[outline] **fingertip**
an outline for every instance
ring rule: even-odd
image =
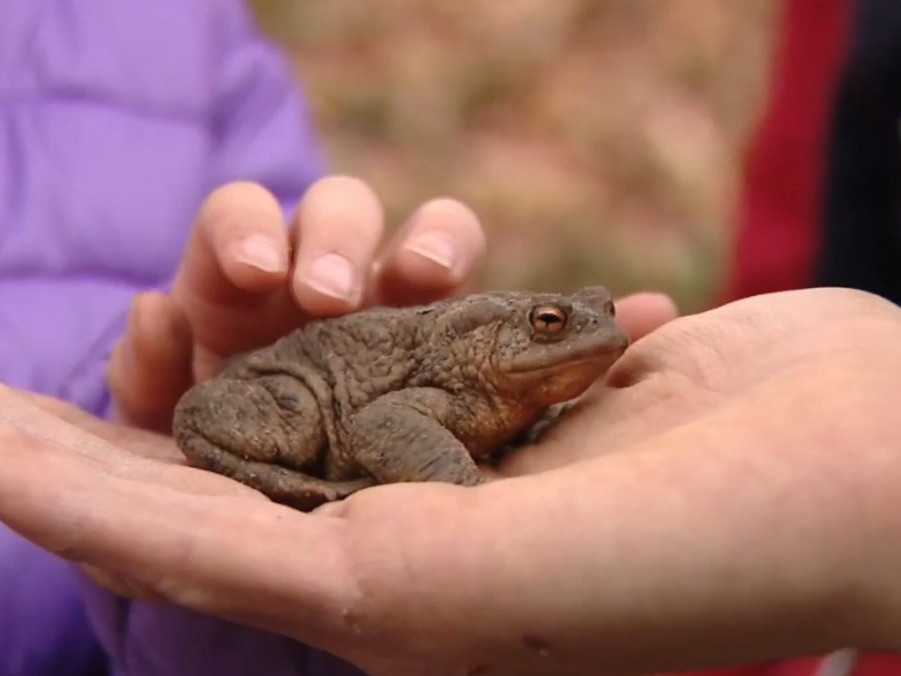
[[[363,244],[378,242],[382,235],[384,226],[384,208],[375,191],[364,181],[355,177],[340,175],[331,175],[318,180],[309,187],[300,202],[295,219],[299,247],[302,254],[307,249],[316,254],[333,247],[316,246],[322,242],[327,242],[331,245],[342,242],[346,237],[356,234],[364,237]],[[358,238],[349,242],[352,248],[360,244]]]
[[[639,291],[620,298],[617,302],[617,306],[626,305],[637,307],[641,307],[649,311],[653,311],[657,316],[674,318],[679,315],[678,307],[672,297],[667,293],[655,291]]]
[[[361,302],[363,290],[359,280],[362,276],[351,261],[339,253],[328,252],[311,261],[294,275],[291,285],[292,292],[297,303],[305,312],[314,317],[321,316],[325,317],[341,315],[357,309]]]
[[[321,206],[338,207],[347,202],[352,202],[355,208],[368,208],[381,215],[382,211],[381,202],[372,187],[365,181],[357,177],[343,174],[333,174],[321,178],[312,183],[305,193],[301,202],[300,208],[320,208]]]
[[[212,287],[227,282],[242,291],[255,292],[270,290],[284,281],[290,267],[290,246],[279,203],[272,194],[261,185],[250,182],[233,182],[214,190],[205,201],[199,212],[196,230],[199,236],[192,245],[194,266],[199,271],[209,271],[197,278]],[[209,248],[216,265],[204,264],[202,258],[206,249],[204,241]],[[217,267],[224,279],[216,276]]]
[[[410,298],[427,300],[441,296],[461,286],[484,255],[487,247],[485,234],[477,215],[463,203],[451,198],[436,198],[422,205],[409,220],[395,244],[386,254],[380,281],[384,294],[393,302],[405,302]]]
[[[365,182],[353,177],[337,175],[318,180],[305,194],[298,209],[294,224],[298,250],[291,286],[298,304],[310,314],[329,316],[343,313],[358,308],[363,298],[369,268],[383,233],[384,218],[382,205],[375,193]]]
[[[437,198],[424,203],[411,218],[408,232],[398,251],[398,265],[407,264],[411,273],[418,268],[420,273],[426,273],[419,278],[424,282],[430,281],[445,284],[460,284],[486,249],[486,239],[478,217],[468,206],[453,198]]]
[[[617,321],[627,333],[633,342],[679,316],[679,310],[673,299],[668,294],[657,292],[639,292],[622,298],[616,301],[617,315]]]
[[[219,262],[227,279],[239,289],[250,292],[270,290],[282,284],[288,273],[290,257],[288,247],[287,236],[269,233],[253,232],[224,243],[221,250],[217,251]]]
[[[278,202],[269,190],[258,183],[247,181],[234,181],[222,185],[212,190],[203,202],[199,212],[202,217],[219,217],[243,210],[249,207],[276,210],[280,209]]]

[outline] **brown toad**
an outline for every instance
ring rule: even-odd
[[[220,375],[189,390],[176,407],[174,426],[176,440],[192,465],[220,472],[263,492],[273,500],[304,509],[347,496],[359,489],[381,483],[433,480],[475,485],[483,479],[475,461],[484,459],[538,421],[551,405],[573,399],[586,390],[626,348],[628,339],[615,323],[613,302],[605,288],[591,287],[569,295],[504,292],[481,294],[420,307],[399,309],[377,308],[334,319],[314,321],[266,347],[234,359]]]

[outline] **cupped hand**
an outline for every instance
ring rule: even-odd
[[[0,517],[27,536],[64,556],[102,569],[136,593],[162,598],[220,616],[286,634],[349,659],[374,674],[638,673],[818,652],[850,644],[889,648],[901,624],[897,492],[901,469],[894,399],[901,368],[901,311],[872,296],[841,290],[817,290],[758,297],[667,324],[634,344],[601,385],[540,444],[511,457],[501,469],[509,478],[472,489],[434,484],[402,484],[369,489],[311,514],[296,513],[220,476],[123,452],[47,415],[43,421],[16,396],[4,392]],[[116,445],[131,446],[120,429]]]
[[[214,374],[229,355],[268,343],[313,318],[343,314],[373,303],[398,305],[435,300],[462,288],[485,251],[485,239],[480,223],[471,210],[458,201],[445,198],[428,201],[418,208],[388,242],[383,242],[383,208],[378,198],[366,184],[354,178],[334,176],[320,180],[307,191],[290,223],[285,224],[278,201],[261,186],[249,183],[228,184],[212,193],[201,208],[170,294],[150,292],[135,298],[125,334],[115,350],[110,364],[109,381],[120,420],[149,429],[168,431],[174,404],[191,383]]]

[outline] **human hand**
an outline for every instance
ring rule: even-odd
[[[896,485],[901,467],[892,401],[901,367],[901,322],[897,308],[864,294],[828,289],[760,297],[671,323],[636,343],[584,405],[538,446],[510,459],[501,469],[509,475],[548,469],[561,454],[570,465],[473,488],[434,484],[400,484],[371,489],[307,515],[270,503],[243,486],[198,470],[132,457],[66,429],[9,417],[15,406],[4,401],[4,473],[0,474],[0,517],[44,546],[127,580],[130,589],[234,620],[286,634],[350,659],[373,673],[636,673],[821,651],[844,645],[890,647],[899,624]]]
[[[650,655],[661,655],[660,668],[744,663],[821,652],[850,645],[896,651],[901,608],[896,574],[899,561],[897,491],[901,468],[901,437],[894,422],[895,394],[901,370],[901,313],[896,306],[874,296],[849,290],[823,289],[755,297],[667,325],[632,348],[611,370],[603,387],[597,387],[538,445],[508,458],[502,469],[510,477],[566,468],[544,475],[566,477],[571,469],[585,468],[583,496],[600,489],[613,509],[606,518],[624,518],[631,533],[618,545],[634,555],[625,594],[604,599],[614,606],[617,596],[634,619],[635,637],[650,626],[659,626],[660,636],[636,643]],[[570,491],[581,492],[575,481],[563,482]],[[628,628],[625,613],[611,612]],[[635,595],[637,579],[645,595]]]
[[[168,432],[173,408],[181,394],[196,381],[214,375],[225,357],[268,343],[313,318],[342,314],[372,303],[399,305],[436,300],[462,287],[485,250],[485,238],[477,218],[466,206],[452,199],[435,199],[420,206],[389,242],[383,243],[383,208],[373,191],[359,180],[335,175],[318,181],[305,194],[290,225],[284,223],[278,201],[262,187],[248,183],[231,184],[212,192],[200,211],[170,294],[148,293],[136,297],[125,333],[110,359],[109,380],[119,418],[130,424]]]
[[[19,431],[13,437],[29,437],[31,442],[20,446],[15,440],[6,447],[9,451],[22,450],[30,468],[44,467],[40,474],[46,477],[65,477],[75,482],[69,486],[94,505],[93,513],[113,516],[121,510],[127,500],[111,511],[88,496],[104,494],[106,468],[119,477],[130,477],[136,483],[125,491],[140,491],[165,476],[166,487],[160,486],[162,499],[171,491],[198,496],[215,495],[228,502],[236,515],[245,510],[244,501],[260,499],[259,495],[222,477],[180,466],[179,454],[170,441],[163,436],[103,422],[61,402],[43,397],[32,396],[31,400],[53,416],[42,415],[32,407],[27,406],[20,394],[6,391],[1,393],[3,415],[1,429],[7,432]],[[71,513],[66,505],[54,500],[50,508],[55,516],[43,526],[33,519],[36,514],[19,512],[23,520],[17,525],[31,537],[63,555],[80,561],[93,577],[122,594],[133,596],[143,594],[159,598],[153,587],[140,581],[145,572],[155,577],[151,561],[140,575],[118,570],[116,566],[83,559],[52,534],[61,520],[81,533],[82,525],[89,531],[97,532]],[[665,299],[650,294],[622,301],[619,314],[634,338],[672,315],[672,305]],[[35,473],[29,477],[19,473],[15,481],[28,495],[43,480]],[[60,417],[80,429],[113,442],[117,446],[105,445],[59,422]],[[36,507],[40,510],[42,503],[19,499],[0,489],[25,512]],[[138,456],[165,461],[147,464],[140,480],[134,472],[135,463],[142,464]],[[50,455],[70,466],[66,469],[55,463],[43,464]],[[120,537],[108,531],[101,539],[111,537],[107,544]],[[175,516],[175,521],[182,521],[190,515]],[[148,530],[143,536],[154,539]],[[85,473],[73,469],[81,465]],[[15,473],[12,461],[8,468]]]

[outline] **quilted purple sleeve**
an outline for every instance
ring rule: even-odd
[[[232,3],[233,11],[224,17],[223,42],[211,127],[215,141],[209,189],[233,180],[252,180],[262,183],[277,196],[286,209],[293,207],[305,190],[323,171],[323,163],[301,88],[287,58],[260,34],[241,3]]]

